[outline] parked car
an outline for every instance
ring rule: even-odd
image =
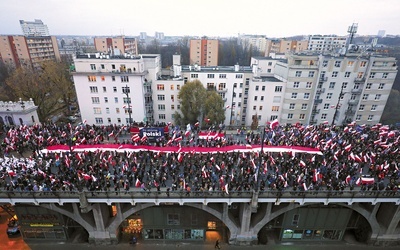
[[[18,220],[16,216],[14,216],[9,219],[7,229],[7,233],[8,237],[17,236],[21,235],[20,234],[20,226]]]

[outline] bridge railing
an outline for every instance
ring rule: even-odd
[[[232,191],[228,192],[222,191],[192,191],[188,192],[184,190],[167,191],[163,190],[159,191],[156,190],[146,191],[139,189],[132,189],[129,191],[85,191],[80,192],[76,191],[43,191],[39,192],[27,191],[0,191],[0,198],[36,199],[57,198],[64,199],[79,198],[82,194],[87,198],[107,198],[111,199],[116,198],[134,199],[149,198],[214,198],[218,199],[225,198],[252,198],[255,191]],[[296,191],[286,190],[279,191],[277,190],[270,190],[266,191],[258,191],[258,198],[341,198],[347,199],[360,198],[400,198],[400,191],[375,191],[345,190],[341,191],[321,190]]]

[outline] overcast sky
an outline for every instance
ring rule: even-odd
[[[229,37],[244,34],[265,35],[269,37],[281,37],[299,35],[326,34],[346,35],[348,26],[354,23],[358,23],[358,35],[376,35],[379,30],[385,30],[387,34],[395,35],[400,34],[400,0],[244,0],[117,0],[113,1],[97,0],[0,0],[0,34],[22,34],[18,20],[32,21],[40,18],[48,27],[51,35],[115,35],[138,36],[140,32],[144,32],[153,37],[155,32],[163,32],[165,36],[210,36]]]

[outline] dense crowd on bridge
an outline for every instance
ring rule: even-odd
[[[153,141],[138,135],[132,135],[126,126],[92,126],[82,123],[75,127],[69,124],[61,125],[51,123],[31,126],[23,126],[5,127],[0,154],[0,188],[9,191],[100,191],[127,192],[137,189],[142,191],[159,190],[164,187],[169,191],[181,190],[189,194],[195,191],[207,192],[212,191],[219,191],[223,193],[247,191],[289,190],[293,191],[324,190],[341,191],[359,188],[363,191],[398,191],[400,173],[398,167],[400,134],[398,130],[385,125],[360,125],[353,123],[342,126],[331,126],[327,124],[311,125],[281,125],[275,122],[255,132],[248,132],[241,136],[239,130],[222,138],[212,136],[204,138],[199,137],[200,128],[195,124],[182,129],[171,124],[164,124],[170,128],[165,136]],[[257,150],[240,150],[232,152],[224,152],[223,147],[234,145],[247,145],[249,149],[256,145],[260,145],[263,140],[263,146],[297,146],[320,149],[321,155],[290,152],[268,152]],[[147,145],[155,149],[135,151],[105,151],[95,148],[103,144],[134,145]],[[222,150],[209,153],[183,152],[179,149],[186,147],[218,148]],[[69,150],[57,152],[43,150],[54,145],[68,145]],[[80,145],[89,145],[96,150],[75,152],[74,148]],[[178,151],[164,153],[157,148],[175,146]],[[217,132],[221,127],[209,129],[209,134]]]

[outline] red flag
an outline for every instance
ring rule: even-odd
[[[178,155],[178,161],[181,162],[182,162],[183,158],[183,154],[181,151]]]
[[[138,134],[134,134],[131,138],[132,141],[136,142],[140,140],[140,136]]]
[[[270,128],[273,129],[274,129],[279,126],[279,121],[276,119],[270,123]]]

